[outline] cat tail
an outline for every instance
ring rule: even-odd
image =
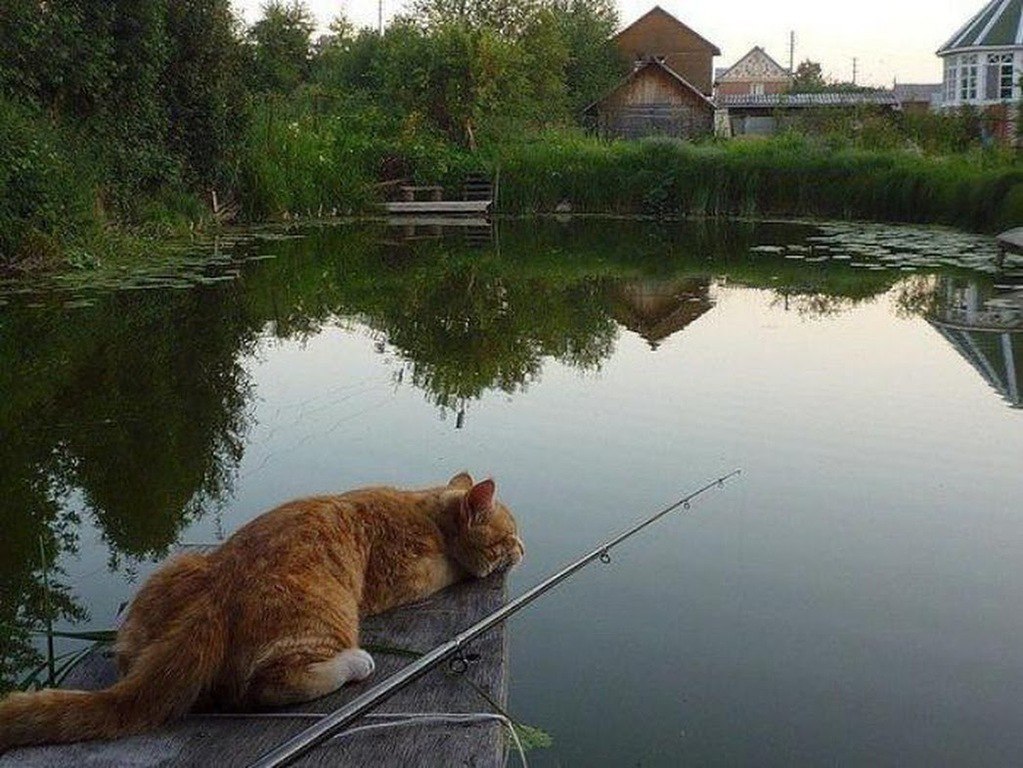
[[[132,664],[129,672],[110,688],[98,691],[46,690],[27,693],[14,693],[0,703],[0,754],[14,747],[48,743],[63,743],[99,739],[110,739],[146,731],[185,714],[214,680],[226,655],[227,629],[224,615],[210,596],[203,596],[199,605],[191,606],[187,614],[173,621],[165,634],[142,650]]]

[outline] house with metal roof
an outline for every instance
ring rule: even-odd
[[[718,110],[715,119],[717,134],[724,136],[761,136],[774,134],[793,122],[800,114],[811,110],[842,109],[848,110],[867,109],[894,114],[902,108],[900,102],[893,91],[863,91],[859,92],[835,92],[780,94],[743,94],[721,95],[716,99]]]
[[[896,82],[893,87],[894,96],[899,102],[903,112],[909,114],[913,113],[918,114],[936,110],[940,107],[942,101],[943,85],[939,83],[918,84],[900,83]]]
[[[944,63],[943,107],[956,107],[968,105],[983,107],[1019,101],[1021,97],[1020,74],[1023,69],[1023,0],[990,0],[936,52]]]

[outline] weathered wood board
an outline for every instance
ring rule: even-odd
[[[312,719],[192,716],[158,731],[113,742],[92,742],[15,750],[0,758],[0,768],[88,768],[194,766],[229,768],[246,765],[313,723]],[[296,762],[300,766],[466,766],[493,768],[505,764],[506,735],[497,721],[467,725],[417,724],[353,734],[330,741]],[[501,606],[505,600],[504,574],[495,574],[487,579],[457,584],[425,601],[368,619],[363,623],[362,644],[424,652],[441,643]],[[492,708],[463,677],[469,678],[504,708],[507,696],[507,655],[505,627],[501,625],[475,641],[469,651],[480,656],[463,676],[451,674],[445,666],[430,672],[381,705],[377,712],[491,712]],[[302,713],[325,713],[338,708],[410,662],[409,657],[376,650],[376,671],[370,679],[313,702],[276,711]],[[69,677],[64,687],[82,689],[105,688],[117,678],[114,664],[108,653],[92,653]]]
[[[463,214],[467,215],[484,213],[491,207],[491,200],[472,200],[468,201],[415,201],[411,202],[401,201],[384,203],[386,212],[393,214],[418,214],[422,215]]]

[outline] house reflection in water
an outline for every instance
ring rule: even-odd
[[[1006,290],[984,289],[978,283],[945,276],[939,283],[936,308],[928,315],[927,320],[980,374],[1011,406],[1018,408],[1023,407],[1021,388],[1023,384],[1023,285]]]
[[[713,307],[713,303],[709,296],[710,280],[704,278],[661,281],[646,279],[630,281],[620,284],[615,291],[612,314],[619,324],[643,337],[652,350],[656,350],[664,340],[685,328]]]

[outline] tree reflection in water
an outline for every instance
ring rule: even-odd
[[[8,682],[39,658],[30,633],[46,615],[39,552],[40,540],[51,563],[77,549],[82,514],[102,532],[114,570],[167,553],[188,524],[214,511],[228,499],[245,446],[252,390],[245,368],[261,337],[306,340],[330,325],[358,326],[399,359],[395,381],[421,389],[429,401],[463,427],[470,404],[490,390],[514,393],[537,379],[549,358],[581,370],[596,370],[613,353],[621,327],[640,334],[653,350],[713,309],[712,286],[719,280],[770,290],[810,312],[829,312],[887,291],[899,278],[898,273],[855,270],[844,264],[803,264],[750,250],[755,242],[804,238],[813,228],[703,222],[670,225],[617,221],[590,221],[568,225],[505,221],[495,242],[463,237],[404,240],[376,226],[313,229],[303,238],[240,246],[239,255],[271,248],[277,258],[249,263],[240,281],[185,290],[122,291],[98,296],[87,309],[39,308],[16,302],[0,308],[0,488],[0,516],[5,530],[0,540],[0,677]],[[87,616],[67,578],[52,572],[50,601],[58,620],[74,621]]]

